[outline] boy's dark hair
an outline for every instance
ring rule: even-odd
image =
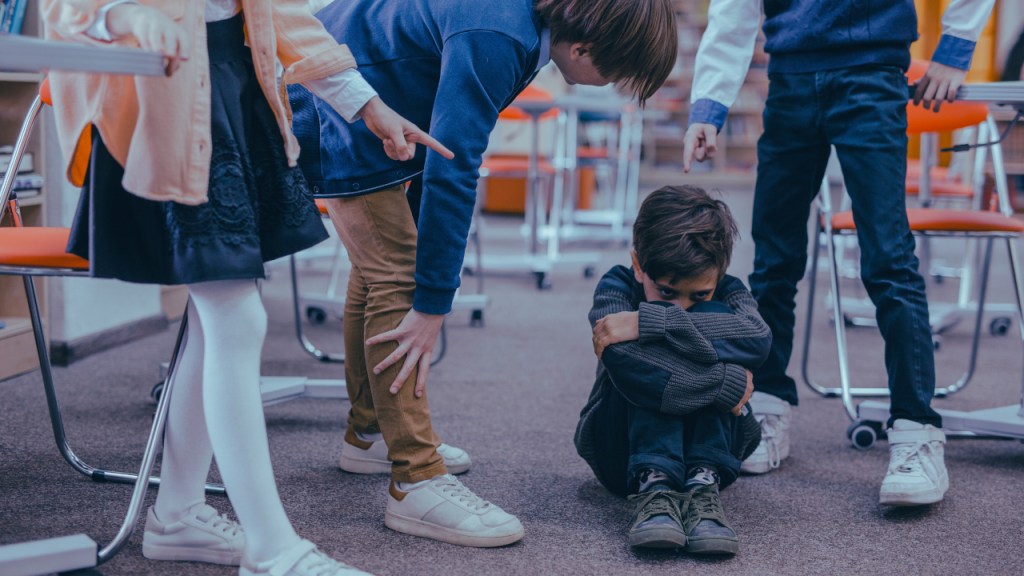
[[[549,24],[552,43],[563,42],[592,44],[591,55],[593,63],[602,76],[616,82],[625,81],[625,85],[639,100],[641,105],[657,91],[665,81],[675,64],[678,44],[673,0],[536,0],[535,11]]]
[[[738,228],[727,205],[723,201],[713,198],[704,190],[695,185],[664,187],[652,193],[644,200],[634,224],[634,247],[641,270],[655,282],[669,277],[671,283],[700,275],[713,267],[721,278],[730,264],[733,242],[738,235]]]

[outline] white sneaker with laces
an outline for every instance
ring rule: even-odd
[[[523,526],[517,518],[475,495],[451,474],[436,476],[426,483],[407,492],[400,491],[392,480],[390,485],[385,520],[386,526],[396,531],[459,545],[475,547],[494,547],[507,545],[522,539],[525,533]]]
[[[750,398],[750,406],[755,417],[761,424],[761,441],[751,456],[741,463],[741,472],[749,474],[763,474],[779,467],[781,461],[788,457],[790,448],[789,431],[792,415],[792,408],[789,403],[773,395],[755,391]]]
[[[152,507],[148,510],[144,532],[142,549],[144,557],[154,560],[193,561],[239,566],[245,546],[244,532],[238,523],[227,519],[206,503],[199,503],[190,508],[184,517],[174,523],[164,524],[156,516]]]
[[[307,540],[301,540],[296,546],[272,560],[260,563],[254,563],[244,558],[239,572],[239,576],[371,576],[370,574],[347,565],[331,558],[322,552],[311,542]]]
[[[948,488],[948,475],[944,462],[944,446],[946,439],[944,432],[938,428],[903,419],[896,419],[888,433],[888,439],[890,450],[890,464],[880,490],[880,503],[895,506],[909,506],[929,504],[941,501]]]
[[[340,462],[340,468],[350,473],[369,474],[390,474],[392,464],[388,457],[388,449],[384,440],[369,442],[361,440],[355,433],[353,429],[349,427],[344,437]],[[449,474],[461,474],[470,470],[471,460],[467,453],[463,450],[442,443],[437,450],[443,459]]]

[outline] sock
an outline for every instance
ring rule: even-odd
[[[655,469],[645,469],[639,474],[640,485],[639,492],[645,492],[657,486],[663,486],[669,489],[674,489],[671,481],[667,474]]]
[[[356,436],[361,440],[365,442],[375,443],[375,442],[383,440],[383,433],[367,434],[355,432]]]
[[[253,280],[225,280],[188,285],[200,321],[204,339],[202,402],[210,442],[232,505],[246,536],[246,555],[251,562],[267,561],[294,547],[300,540],[288,519],[278,493],[271,463],[260,389],[260,358],[267,327],[267,315]]]
[[[396,482],[396,486],[400,491],[404,492],[408,492],[426,484],[430,482],[430,479],[412,483],[404,482]]]
[[[715,467],[704,465],[706,466],[697,466],[690,469],[687,475],[687,479],[683,491],[692,489],[702,485],[720,484],[718,471]]]

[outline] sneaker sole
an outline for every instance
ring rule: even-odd
[[[767,460],[751,461],[749,459],[741,463],[741,473],[748,474],[764,474],[770,472],[774,469]],[[780,453],[780,465],[789,455],[789,446],[787,442],[779,451]]]
[[[390,511],[386,511],[385,524],[388,528],[402,533],[426,538],[461,546],[485,548],[505,546],[521,540],[525,536],[525,531],[522,527],[512,534],[492,536],[480,536],[428,523],[396,514]]]
[[[242,552],[236,553],[225,551],[191,548],[179,546],[172,546],[148,544],[144,540],[142,548],[143,556],[148,559],[153,560],[176,561],[192,561],[233,566],[240,566]]]
[[[376,460],[348,457],[343,454],[340,459],[339,467],[344,471],[356,474],[390,474],[392,470],[391,462],[387,462]],[[465,473],[471,468],[471,461],[468,460],[464,463],[453,465],[446,464],[447,472],[454,475]]]
[[[720,538],[695,539],[691,538],[685,551],[695,554],[737,554],[739,549],[739,544],[738,539]]]
[[[666,528],[654,528],[637,532],[630,532],[629,537],[629,544],[634,547],[657,548],[682,548],[686,546],[687,542],[687,537],[683,532]]]
[[[912,493],[904,492],[880,493],[880,504],[894,506],[918,506],[932,504],[939,502],[944,498],[944,495],[948,488],[948,476],[940,486],[928,491]]]

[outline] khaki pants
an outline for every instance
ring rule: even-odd
[[[352,267],[344,311],[343,324],[346,357],[345,372],[351,407],[348,421],[355,431],[366,434],[381,432],[388,447],[393,479],[399,482],[419,482],[447,472],[442,458],[436,451],[441,442],[432,429],[427,394],[417,399],[414,394],[417,370],[413,371],[397,395],[389,391],[405,360],[401,359],[377,376],[371,370],[397,348],[397,342],[387,342],[367,348],[364,343],[369,338],[396,328],[412,307],[415,287],[414,281],[417,233],[403,185],[360,196],[325,200],[330,216],[349,255]]]

